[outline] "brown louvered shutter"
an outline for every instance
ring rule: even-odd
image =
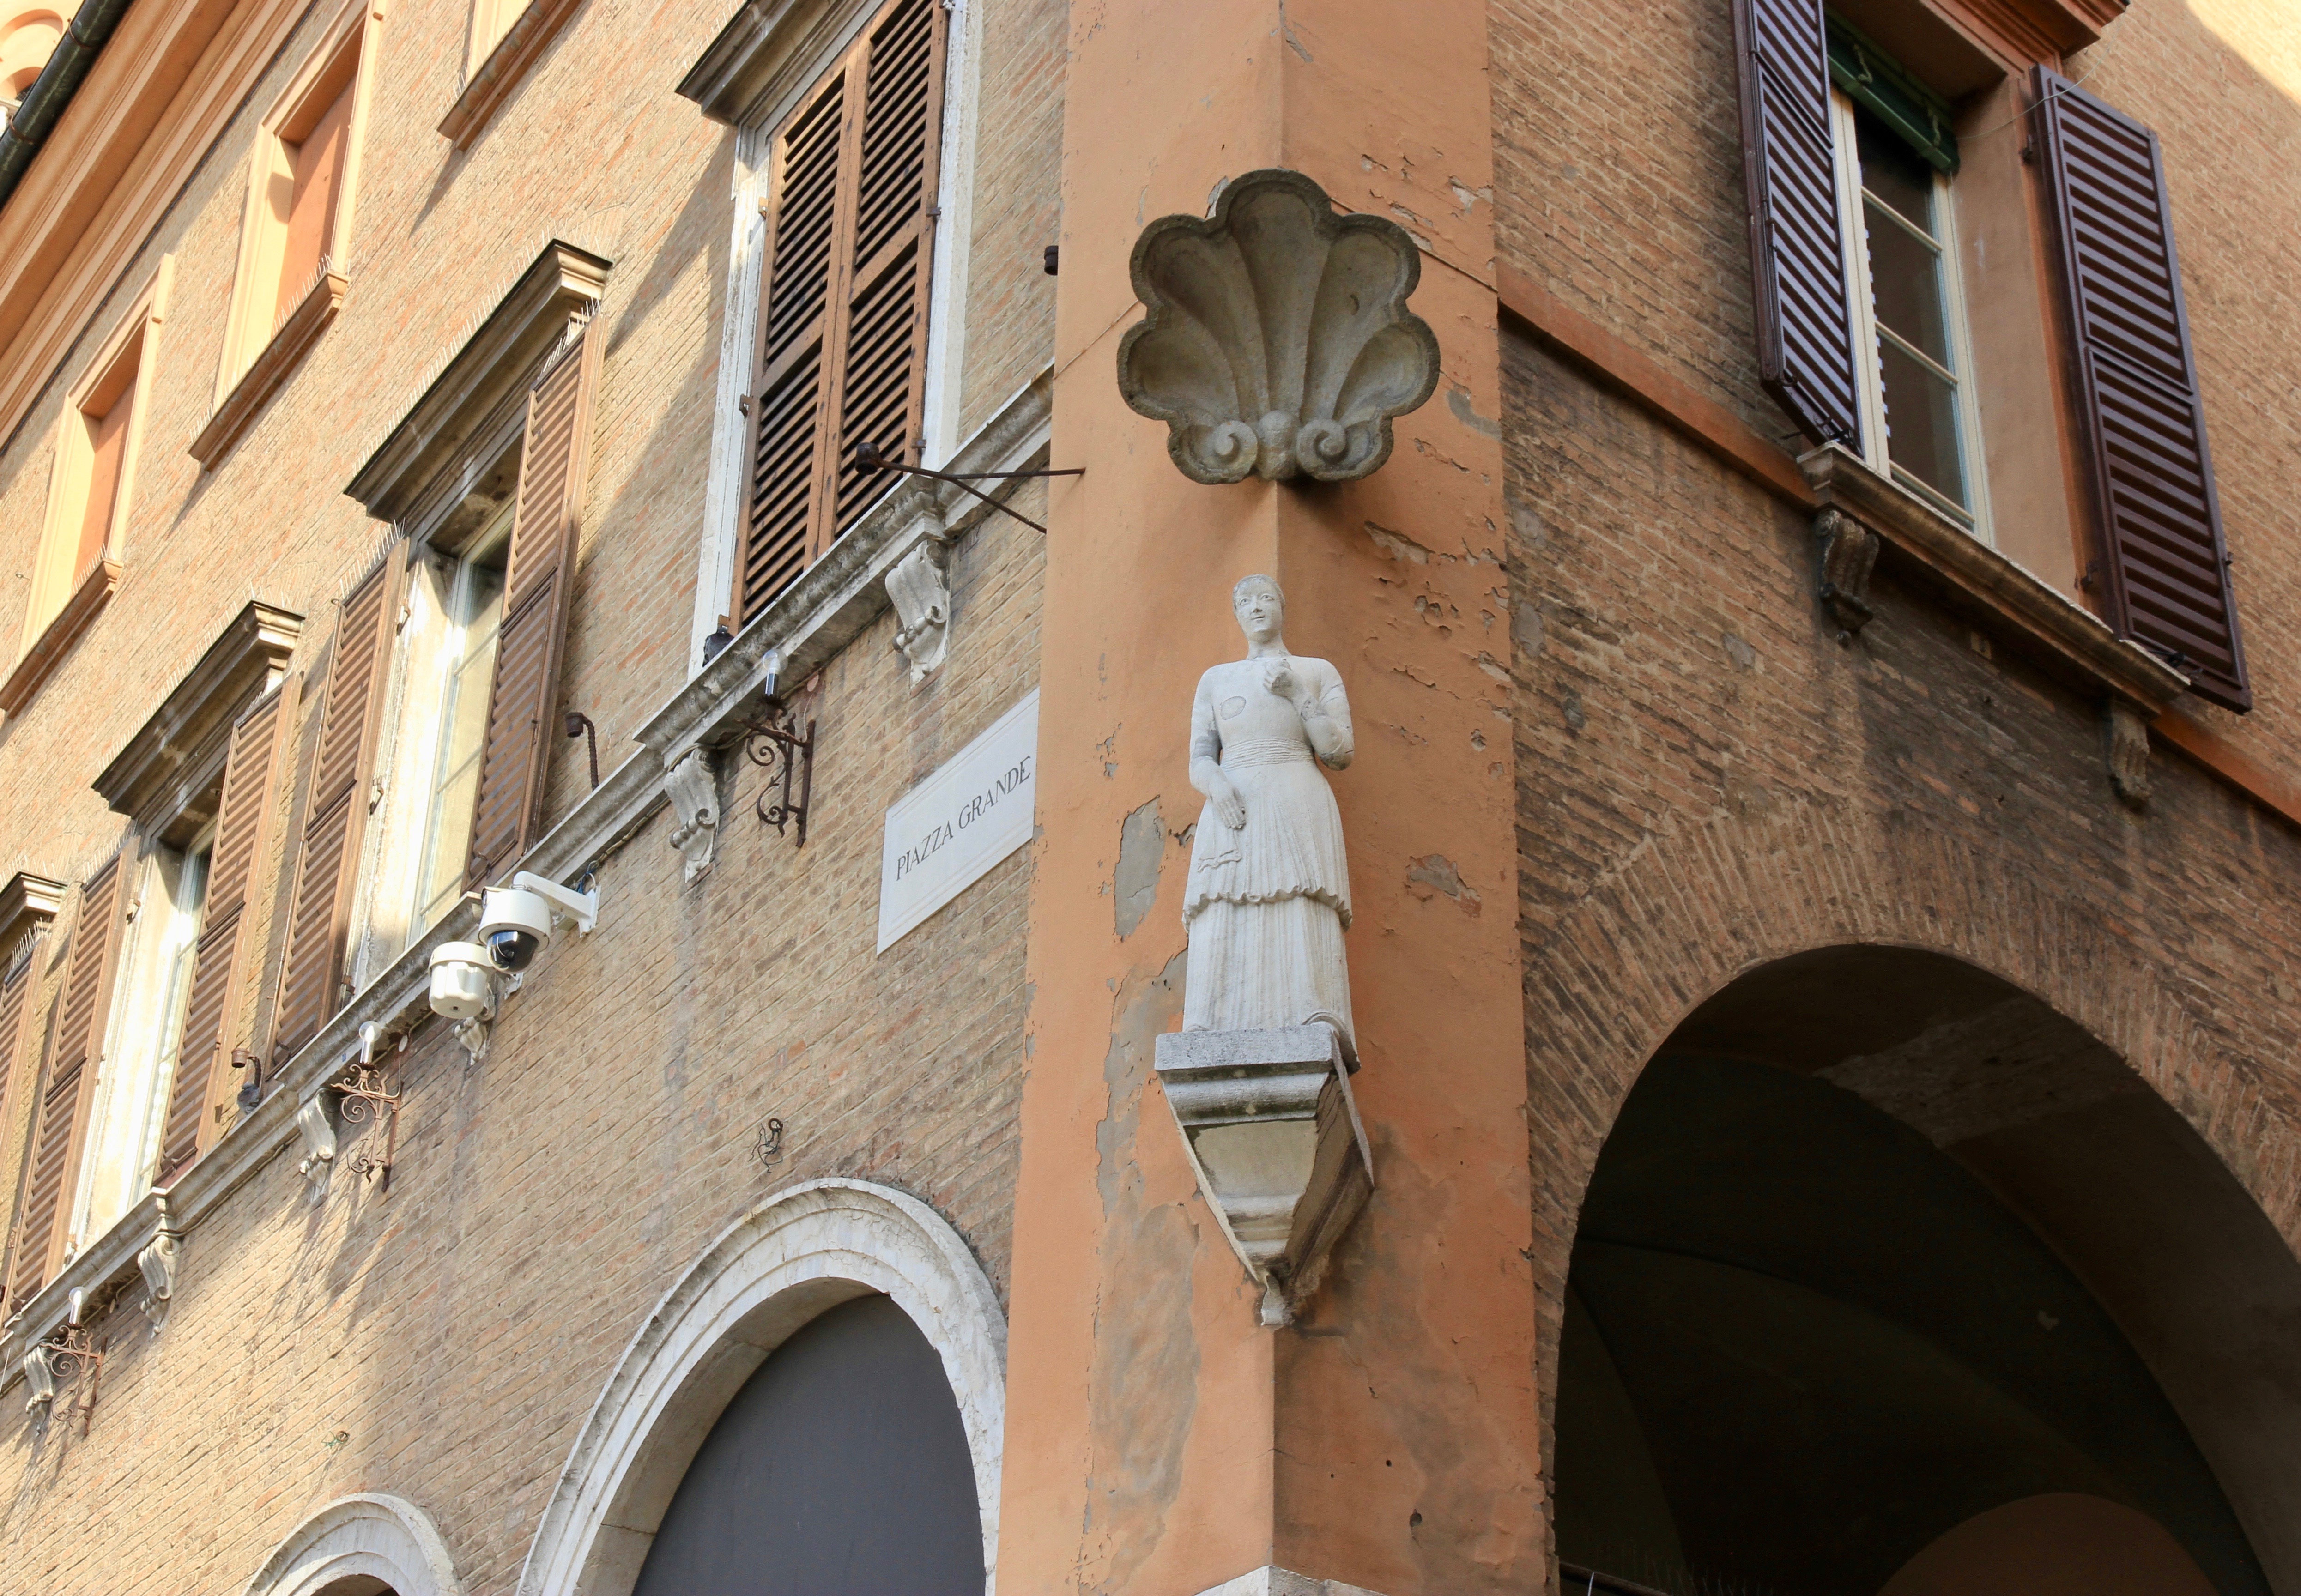
[[[28,1186],[18,1231],[9,1300],[21,1306],[45,1284],[62,1241],[71,1174],[79,1147],[86,1098],[94,1082],[106,1022],[114,951],[120,862],[116,856],[85,883],[54,1029],[50,1066],[40,1101]]]
[[[2037,67],[2032,86],[2074,352],[2078,409],[2091,465],[2106,619],[2120,632],[2171,658],[2202,698],[2241,712],[2251,703],[2158,143],[2153,131],[2054,73]]]
[[[590,401],[599,360],[598,339],[587,328],[577,331],[530,392],[514,522],[508,551],[505,596],[467,856],[466,885],[477,887],[523,855],[538,833],[556,686],[567,618],[588,460]]]
[[[367,807],[363,790],[372,765],[380,680],[386,656],[387,601],[392,562],[386,559],[353,588],[341,603],[333,656],[326,678],[321,729],[289,914],[288,941],[271,1052],[274,1065],[283,1062],[313,1036],[340,1006],[352,882]]]
[[[1820,0],[1734,0],[1756,326],[1762,385],[1805,435],[1815,442],[1859,443],[1859,410],[1832,137],[1826,33]]]
[[[945,18],[937,0],[892,0],[774,137],[764,287],[751,402],[750,483],[734,590],[739,624],[750,619],[826,549],[888,483],[885,475],[854,465],[855,447],[866,442],[915,463],[921,445],[925,346],[941,113]]]
[[[213,1141],[208,1107],[247,957],[241,928],[257,861],[264,856],[275,805],[273,773],[280,730],[281,690],[274,689],[242,715],[233,731],[226,760],[203,917],[163,1133],[157,1179],[170,1182]]]
[[[23,1044],[37,982],[34,975],[40,932],[29,932],[8,957],[5,971],[0,971],[0,1127],[13,1124],[20,1089],[16,1074],[26,1050]],[[20,1161],[13,1190],[7,1194],[18,1202],[21,1216],[22,1165]],[[0,1274],[0,1303],[10,1302],[5,1274]],[[29,1129],[25,1156],[30,1155],[29,1136],[37,1134],[37,1124]],[[7,1309],[0,1306],[0,1319],[4,1319]]]

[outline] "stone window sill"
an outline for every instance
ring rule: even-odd
[[[2188,678],[2141,648],[2117,636],[2105,623],[1929,507],[1920,497],[1876,472],[1842,447],[1833,445],[1812,451],[1797,462],[1821,505],[1838,511],[1878,536],[1884,562],[1896,576],[1930,589],[1992,639],[2026,657],[2064,684],[2097,700],[2116,700],[2153,719],[2188,689]]]
[[[13,717],[21,712],[107,602],[119,585],[123,568],[118,561],[101,557],[79,584],[57,614],[0,684],[0,713]]]
[[[336,315],[347,285],[347,278],[336,271],[322,268],[294,310],[283,320],[272,338],[227,396],[188,450],[204,469],[212,469],[253,420]]]
[[[578,0],[532,0],[466,81],[436,130],[458,150],[468,149],[576,8]]]

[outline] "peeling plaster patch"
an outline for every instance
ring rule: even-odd
[[[1477,414],[1468,391],[1457,388],[1449,388],[1446,397],[1449,410],[1467,426],[1486,437],[1499,439],[1502,433],[1499,422]]]
[[[1165,849],[1165,834],[1160,817],[1157,796],[1128,815],[1122,823],[1119,856],[1115,874],[1115,925],[1117,936],[1122,940],[1134,932],[1155,903]]]
[[[1427,902],[1442,894],[1453,900],[1467,916],[1476,917],[1482,910],[1482,896],[1461,882],[1456,866],[1443,855],[1434,854],[1410,861],[1405,875],[1409,892],[1418,900]]]
[[[1513,535],[1522,539],[1531,547],[1538,549],[1546,547],[1549,540],[1546,527],[1538,511],[1513,494],[1505,493],[1508,517]]]
[[[1095,746],[1103,761],[1103,773],[1107,780],[1115,778],[1118,766],[1116,749],[1118,731],[1115,730],[1110,736],[1097,742]]]
[[[1362,523],[1368,535],[1386,557],[1392,560],[1427,564],[1433,556],[1433,551],[1403,534],[1384,527],[1371,520]],[[1443,561],[1449,557],[1439,554],[1438,558]]]
[[[1722,645],[1728,656],[1737,669],[1746,671],[1753,669],[1756,656],[1754,648],[1746,640],[1729,632],[1723,635]]]
[[[1510,641],[1519,653],[1541,653],[1544,639],[1542,631],[1542,609],[1530,603],[1522,603],[1510,613]]]
[[[1157,1547],[1181,1483],[1184,1454],[1194,1421],[1200,1358],[1192,1322],[1191,1272],[1198,1241],[1196,1224],[1184,1203],[1146,1205],[1135,1149],[1144,1107],[1167,1118],[1149,1083],[1156,1036],[1180,1020],[1185,954],[1178,953],[1155,975],[1130,973],[1114,998],[1110,1043],[1104,1063],[1109,1107],[1097,1131],[1098,1175],[1106,1227],[1098,1256],[1097,1308],[1090,1376],[1091,1446],[1080,1574],[1082,1589],[1123,1589]]]
[[[1301,42],[1285,13],[1285,7],[1282,0],[1279,9],[1280,27],[1285,44],[1305,63],[1315,63],[1313,57]]]

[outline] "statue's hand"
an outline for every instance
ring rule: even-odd
[[[1244,804],[1235,787],[1225,778],[1217,777],[1217,784],[1209,796],[1209,800],[1218,819],[1229,829],[1239,830],[1244,826],[1246,818]]]
[[[1266,689],[1275,695],[1292,700],[1297,691],[1297,681],[1291,668],[1291,660],[1283,656],[1266,660],[1263,679]]]

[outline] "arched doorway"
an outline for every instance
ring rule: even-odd
[[[916,1197],[858,1181],[832,1178],[793,1187],[760,1204],[719,1235],[643,1321],[584,1423],[539,1526],[517,1588],[520,1596],[631,1596],[636,1590],[707,1596],[716,1590],[837,1596],[843,1592],[983,1591],[995,1561],[1006,1352],[1004,1319],[992,1286],[961,1236]],[[713,1549],[732,1535],[748,1550],[732,1561]],[[961,1512],[973,1514],[973,1542],[962,1546]],[[907,1548],[866,1544],[873,1538],[916,1542]]]
[[[696,1454],[663,1517],[634,1588],[634,1596],[868,1596],[899,1591],[909,1596],[978,1596],[985,1585],[979,1507],[966,1432],[937,1352],[891,1298],[874,1295],[849,1301],[817,1316],[778,1347],[729,1403]]]
[[[1908,949],[1856,946],[1800,955],[1748,973],[1695,1009],[1651,1061],[1624,1102],[1585,1196],[1567,1289],[1556,1404],[1555,1533],[1569,1590],[1616,1582],[1673,1593],[1725,1588],[1779,1596],[1931,1592],[1944,1577],[1977,1595],[2041,1590],[2015,1571],[2058,1545],[2107,1544],[2112,1522],[2172,1570],[2134,1590],[2264,1596],[2294,1575],[2292,1525],[2301,1491],[2301,1266],[2200,1139],[2121,1062],[2046,1006],[1967,964]]]

